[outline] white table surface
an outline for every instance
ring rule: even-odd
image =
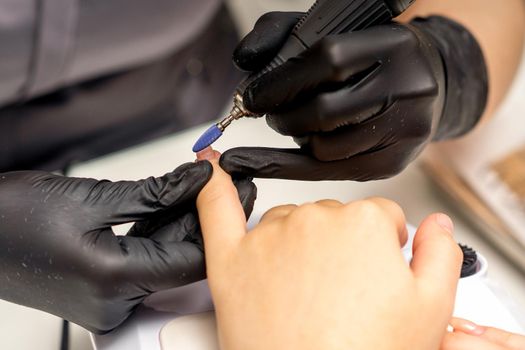
[[[460,215],[440,194],[429,181],[416,162],[400,175],[392,179],[377,182],[359,183],[347,181],[343,182],[301,182],[277,180],[255,180],[258,187],[258,197],[254,212],[261,213],[274,206],[289,203],[302,203],[327,198],[349,201],[372,196],[382,196],[398,202],[404,209],[409,222],[416,225],[429,214],[435,212],[445,212],[455,220],[457,240],[474,248],[485,256],[489,263],[489,277],[507,291],[520,307],[525,310],[525,276],[504,259],[463,220]],[[100,159],[80,165],[72,169],[71,176],[92,177],[99,179],[122,180],[131,180],[161,175],[171,170],[184,162],[193,161],[194,156],[190,149],[197,138],[207,126],[203,126]],[[216,150],[224,150],[237,146],[260,146],[295,147],[292,141],[275,133],[267,127],[263,119],[257,120],[238,120],[226,132],[222,139],[215,144]]]

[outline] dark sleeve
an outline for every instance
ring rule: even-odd
[[[36,17],[37,10],[33,1],[7,0],[0,0],[0,106],[17,99],[20,93],[24,88],[29,78],[33,49],[34,34],[36,23]]]
[[[222,0],[109,0],[99,1],[65,0],[28,1],[12,0],[0,0],[0,107],[15,102],[27,100],[44,95],[64,87],[125,70],[138,67],[169,56],[185,47],[207,28],[210,21],[218,12],[221,7]]]

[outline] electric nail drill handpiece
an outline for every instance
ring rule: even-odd
[[[239,84],[234,95],[233,107],[229,115],[218,123],[211,126],[197,141],[193,147],[193,152],[199,152],[212,144],[221,137],[225,129],[235,120],[245,117],[257,118],[262,116],[251,112],[243,106],[243,94],[247,87],[258,78],[284,63],[289,59],[298,55],[309,48],[325,36],[360,30],[376,25],[387,23],[405,11],[416,0],[317,0],[302,19],[298,23],[283,47],[274,59],[261,71],[251,75]]]

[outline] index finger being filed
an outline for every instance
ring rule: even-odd
[[[246,218],[236,189],[229,175],[221,169],[218,163],[218,158],[209,159],[213,167],[213,175],[209,182],[202,190],[197,199],[197,208],[205,246],[206,254],[208,259],[214,259],[223,253],[234,248],[247,232],[246,225]]]

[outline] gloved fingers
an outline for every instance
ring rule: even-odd
[[[257,197],[257,188],[253,181],[246,179],[240,180],[233,180],[234,184],[237,189],[240,201],[244,211],[247,221],[252,213],[254,206],[255,201]]]
[[[148,237],[159,241],[168,242],[180,242],[184,240],[189,241],[202,246],[202,240],[195,203],[192,203],[188,208],[188,212],[181,214],[176,210],[169,210],[157,213],[147,220],[136,223],[130,230],[127,235],[131,237]],[[234,180],[234,184],[236,188],[247,220],[252,213],[257,193],[257,189],[254,183],[247,179]]]
[[[298,143],[318,160],[326,162],[348,159],[357,155],[367,153],[371,153],[380,148],[386,148],[396,143],[396,136],[391,132],[387,131],[386,133],[379,127],[373,122],[368,122],[361,125],[350,126],[338,129],[332,132],[326,133],[315,133],[303,138],[295,139]]]
[[[115,225],[143,219],[154,213],[186,204],[190,200],[195,198],[210,178],[213,171],[210,162],[201,162],[185,164],[174,171],[158,178],[150,178],[141,181],[103,182],[97,183],[90,189],[87,200],[89,205],[96,209],[106,225]]]
[[[199,231],[198,222],[195,211],[191,210],[183,214],[167,212],[161,214],[165,215],[157,215],[147,220],[135,223],[126,236],[135,237],[141,237],[150,238],[165,242],[181,242],[187,237],[192,236]]]
[[[403,44],[403,37],[412,34],[408,29],[393,31],[391,25],[338,35],[326,37],[304,53],[290,60],[259,78],[249,85],[244,94],[243,101],[246,107],[252,112],[262,114],[277,112],[288,105],[298,105],[297,100],[315,96],[318,92],[333,91],[353,82],[355,78],[362,78],[373,73],[376,68],[381,66],[382,61],[391,56],[396,44]]]
[[[284,44],[293,29],[297,23],[305,14],[301,12],[269,12],[260,17],[256,23],[252,31],[245,36],[234,51],[233,59],[238,68],[247,71],[256,71],[260,70],[273,59]]]
[[[267,116],[267,122],[270,127],[282,135],[295,136],[302,136],[310,133],[327,132],[349,125],[360,124],[375,116],[383,110],[387,102],[372,90],[362,86],[367,84],[363,82],[358,86],[336,91],[323,93],[306,102],[288,110],[271,114]]]
[[[92,238],[97,239],[93,243],[97,249],[92,250],[86,259],[86,263],[76,274],[86,281],[91,293],[89,302],[96,307],[85,315],[73,317],[73,321],[79,322],[74,318],[80,318],[82,326],[98,334],[103,334],[115,328],[127,319],[139,304],[152,293],[182,286],[202,280],[206,274],[203,248],[188,242],[173,242],[167,243],[145,238],[133,237],[116,237],[107,230],[91,234]]]
[[[198,219],[198,215],[196,211],[192,211],[191,213],[188,213],[178,220],[174,222],[171,222],[161,227],[152,234],[149,238],[156,241],[164,243],[176,243],[185,241],[191,243],[204,250],[204,246],[202,236]]]
[[[387,110],[383,113],[358,124],[339,128],[331,132],[317,133],[312,133],[304,137],[294,139],[302,148],[306,150],[317,159],[323,161],[331,161],[347,159],[361,154],[370,153],[380,149],[386,149],[397,144],[413,143],[417,140],[425,141],[422,137],[411,135],[403,135],[405,127],[405,121],[397,115],[393,115]],[[389,108],[396,108],[396,102]]]
[[[258,178],[272,178],[311,181],[338,180],[368,181],[389,178],[401,172],[416,155],[406,155],[410,152],[420,152],[417,150],[413,150],[408,146],[397,144],[387,149],[381,149],[370,153],[357,155],[348,159],[329,162],[319,161],[303,151],[298,149],[247,148],[238,148],[227,151],[221,156],[221,168],[233,175],[238,174]]]
[[[302,180],[306,180],[321,174],[311,173],[303,173],[305,167],[316,172],[324,172],[324,169],[318,168],[319,162],[313,159],[298,149],[280,149],[257,147],[241,147],[228,150],[220,158],[220,167],[233,176],[237,175],[264,178],[277,178]]]
[[[245,106],[249,111],[260,114],[265,114],[279,111],[284,108],[296,107],[298,104],[293,103],[300,97],[311,97],[315,96],[315,91],[321,83],[329,81],[331,73],[331,67],[320,64],[314,59],[309,59],[306,57],[300,56],[289,60],[276,68],[257,79],[249,85],[243,95],[243,102]]]
[[[203,246],[186,241],[180,242],[173,242],[159,241],[155,239],[125,236],[119,238],[120,250],[115,253],[115,262],[110,272],[122,282],[132,283],[142,289],[145,295],[159,291],[189,284],[205,278],[205,264]]]

